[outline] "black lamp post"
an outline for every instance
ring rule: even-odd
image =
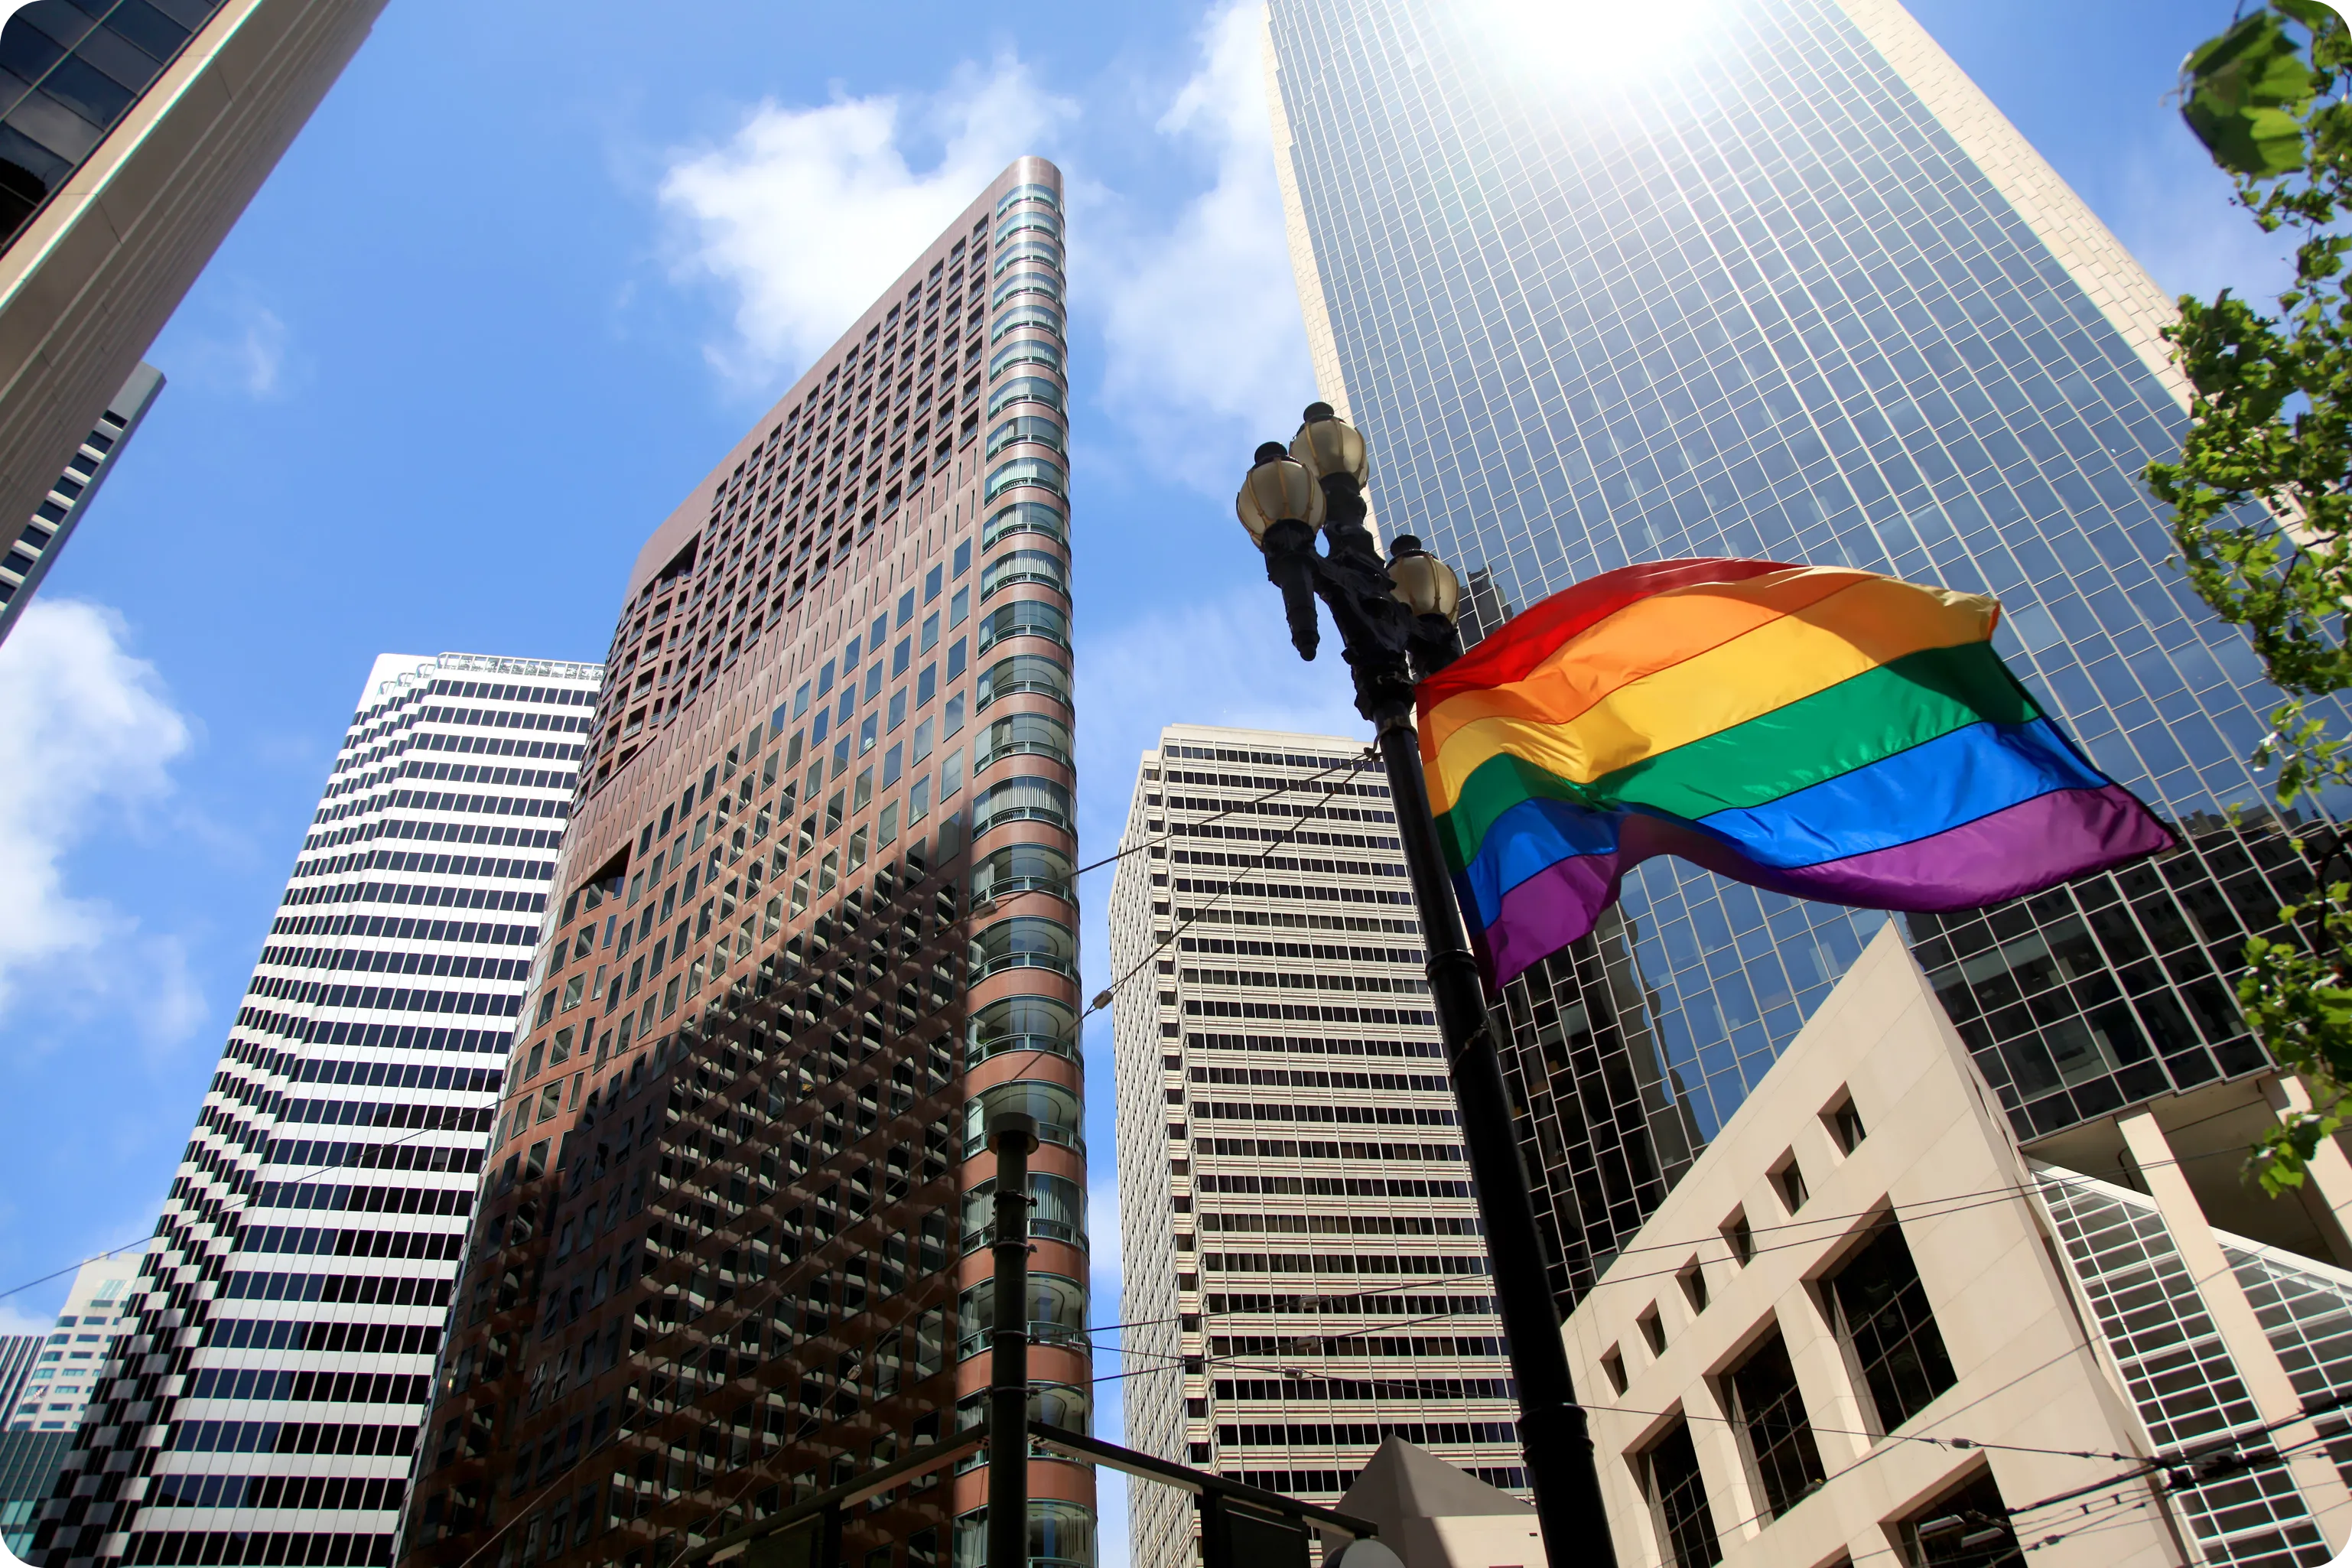
[[[1428,952],[1427,972],[1462,1121],[1520,1406],[1519,1431],[1551,1568],[1608,1568],[1613,1558],[1585,1413],[1578,1406],[1546,1270],[1529,1183],[1517,1151],[1499,1057],[1489,1029],[1487,998],[1465,940],[1432,814],[1413,723],[1414,681],[1458,658],[1458,579],[1411,535],[1399,536],[1385,564],[1365,523],[1368,457],[1360,434],[1320,402],[1309,405],[1291,447],[1265,443],[1237,498],[1237,514],[1265,555],[1268,577],[1282,590],[1293,646],[1311,661],[1320,640],[1314,601],[1319,596],[1339,627],[1360,714],[1375,725]],[[1328,549],[1314,549],[1318,527]]]

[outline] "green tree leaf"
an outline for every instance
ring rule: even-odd
[[[2145,475],[2153,495],[2170,508],[2179,563],[2195,592],[2227,623],[2241,627],[2283,699],[2252,761],[2274,768],[2277,803],[2289,809],[2352,783],[2352,754],[2335,718],[2352,682],[2346,624],[2352,591],[2352,107],[2347,100],[2352,35],[2337,13],[2315,0],[2274,0],[2190,53],[2182,69],[2182,113],[2220,166],[2236,177],[2235,203],[2266,233],[2294,237],[2295,278],[2266,308],[2223,290],[2209,300],[2185,295],[2167,336],[2191,390],[2190,422],[2178,459],[2150,463]],[[2287,1118],[2250,1153],[2249,1173],[2273,1195],[2301,1186],[2309,1159],[2345,1126],[2352,1074],[2352,887],[2335,874],[2352,868],[2352,839],[2326,826],[2301,842],[2317,887],[2306,904],[2281,910],[2279,932],[2248,941],[2236,992],[2250,1026],[2273,1056],[2309,1086],[2315,1110]]]
[[[2338,8],[2323,0],[2275,0],[2274,9],[2315,33],[2342,21]]]
[[[2292,110],[2307,104],[2323,84],[2276,14],[2266,10],[2250,16],[2190,54],[2184,66],[2182,116],[2221,166],[2235,174],[2261,177],[2292,172],[2305,165],[2303,125]]]

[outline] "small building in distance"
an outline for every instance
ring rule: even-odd
[[[0,1338],[0,1546],[21,1559],[30,1556],[36,1516],[62,1468],[83,1413],[98,1385],[99,1374],[121,1334],[134,1325],[124,1299],[136,1281],[142,1248],[90,1258],[79,1267],[50,1333]]]
[[[1339,1510],[1378,1525],[1378,1541],[1394,1552],[1406,1568],[1545,1568],[1548,1561],[1533,1506],[1412,1444],[1391,1436],[1370,1458],[1339,1503]],[[1327,1559],[1337,1542],[1325,1542]]]
[[[11,1432],[73,1432],[97,1386],[99,1375],[115,1340],[129,1323],[124,1298],[136,1282],[143,1247],[93,1258],[80,1265],[49,1335],[34,1354],[22,1377],[5,1405],[5,1426]]]

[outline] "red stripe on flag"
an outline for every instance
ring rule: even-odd
[[[1789,563],[1722,558],[1701,558],[1636,563],[1577,584],[1529,606],[1449,667],[1420,681],[1417,693],[1423,711],[1461,691],[1484,689],[1524,679],[1566,640],[1633,604],[1656,594],[1694,583],[1738,581],[1771,573],[1806,569]]]

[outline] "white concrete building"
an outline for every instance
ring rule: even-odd
[[[127,1320],[126,1297],[140,1269],[141,1253],[136,1249],[93,1258],[79,1267],[50,1332],[34,1353],[6,1415],[6,1429],[18,1432],[72,1431],[95,1389],[97,1378]]]
[[[1140,763],[1123,844],[1139,847],[1116,871],[1108,916],[1114,975],[1148,968],[1155,984],[1120,986],[1114,1018],[1125,1295],[1128,1441],[1139,1448],[1325,1504],[1336,1503],[1385,1438],[1401,1437],[1496,1486],[1524,1492],[1525,1479],[1486,1255],[1423,973],[1424,956],[1383,774],[1360,743],[1332,737],[1173,724]],[[1135,1568],[1179,1568],[1194,1561],[1194,1522],[1183,1494],[1139,1485],[1130,1502]]]
[[[369,676],[141,1267],[58,1490],[42,1510],[34,1548],[47,1562],[385,1563],[518,1021],[603,669],[600,665],[446,653],[381,656]]]
[[[1623,1568],[1898,1563],[2119,1568],[2192,1563],[2322,1568],[2352,1534],[2352,1453],[2343,1416],[2305,1414],[2352,1390],[2352,1275],[2343,1268],[2352,1185],[2341,1151],[2326,1151],[2309,1197],[2270,1203],[2236,1185],[2251,1125],[2289,1093],[2275,1082],[2221,1084],[2023,1149],[1923,976],[1892,930],[1884,931],[1579,1306],[1564,1331],[1593,1426],[1618,1553]],[[2260,1240],[2218,1227],[2221,1216],[2260,1231]]]

